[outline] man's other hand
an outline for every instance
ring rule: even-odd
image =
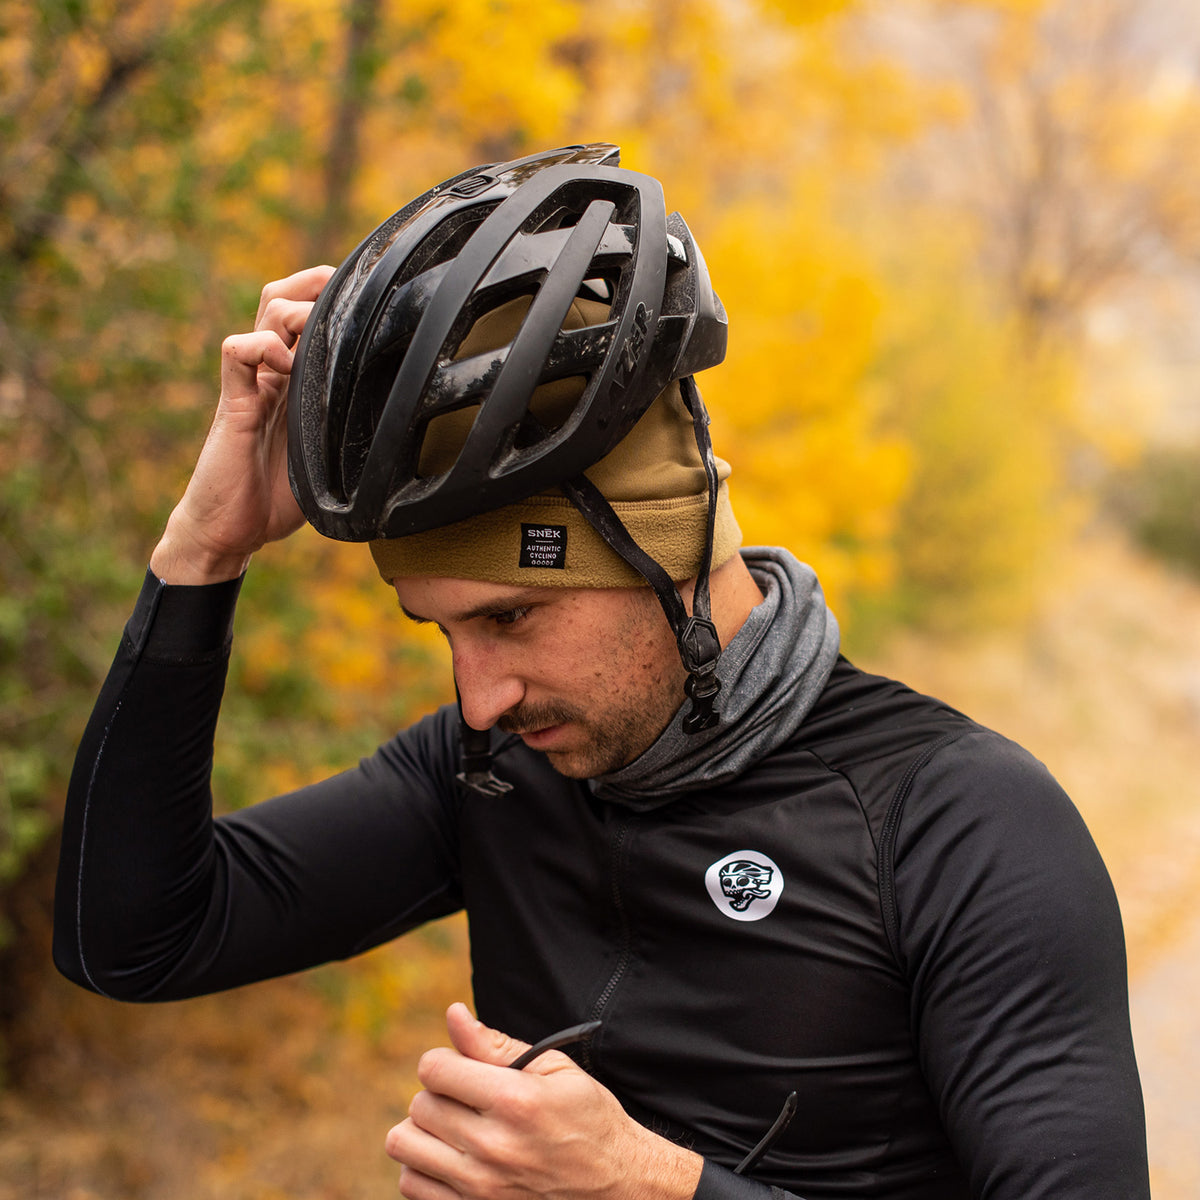
[[[557,1200],[636,1197],[640,1200],[691,1200],[703,1164],[699,1156],[655,1135],[628,1117],[614,1095],[559,1051],[546,1051],[520,1072],[508,1067],[529,1046],[477,1021],[463,1004],[453,1004],[446,1014],[452,1048],[435,1048],[422,1055],[417,1074],[424,1089],[413,1098],[408,1117],[387,1134],[387,1154],[401,1164],[400,1192],[411,1200],[514,1200],[518,1197],[553,1197]]]

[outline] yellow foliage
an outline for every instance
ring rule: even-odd
[[[1060,467],[1070,376],[1028,377],[1002,312],[912,272],[922,253],[896,222],[889,247],[872,234],[890,155],[951,112],[943,80],[922,78],[858,37],[854,4],[832,0],[382,0],[354,126],[359,145],[355,169],[333,185],[349,216],[334,248],[349,249],[372,225],[421,190],[468,165],[580,139],[617,140],[627,165],[656,174],[697,235],[731,319],[729,360],[702,380],[718,448],[733,464],[736,507],[749,541],[782,542],[814,562],[837,602],[947,585],[956,595],[993,585],[1017,556],[988,515],[1010,510],[1027,527]],[[305,227],[328,201],[323,169],[346,97],[349,7],[329,0],[267,0],[249,22],[224,21],[204,46],[188,99],[197,112],[186,155],[203,199],[209,281],[244,288],[303,266]],[[266,696],[289,671],[312,671],[345,729],[382,705],[409,713],[450,688],[442,651],[400,617],[362,550],[314,549],[272,549],[310,581],[303,629],[249,631],[241,643],[246,687]],[[63,40],[55,88],[37,84],[27,54],[35,18],[16,13],[0,39],[0,72],[33,121],[50,128],[103,77],[117,51],[144,43],[205,12],[199,1],[113,3]],[[1197,98],[1161,90],[1095,115],[1096,80],[1068,71],[1049,93],[1055,115],[1097,131],[1100,159],[1111,176],[1135,179],[1163,158],[1139,132],[1173,129]],[[78,277],[100,290],[113,263],[170,263],[192,249],[183,233],[105,217],[101,188],[68,197],[58,235]],[[1022,0],[926,5],[951,15],[973,8],[989,31],[986,77],[998,85],[1036,64],[1050,3]],[[180,146],[144,137],[108,148],[107,170],[169,207]],[[97,351],[183,355],[191,329],[147,313],[133,326],[115,322],[90,336]],[[1069,263],[1035,246],[1020,278],[1034,297],[1064,289]],[[162,388],[163,409],[195,403],[195,389]],[[127,472],[153,495],[163,484],[145,464]],[[121,412],[121,398],[91,397],[94,412]],[[1161,210],[1183,225],[1187,208],[1163,195]],[[962,121],[971,115],[962,89],[954,95]],[[953,530],[965,548],[946,553]],[[432,681],[409,694],[414,677]]]
[[[390,69],[426,72],[425,84],[444,102],[438,106],[440,122],[452,121],[457,137],[486,142],[495,136],[498,128],[516,127],[533,146],[555,137],[561,127],[561,114],[575,108],[581,89],[576,75],[555,58],[554,48],[577,31],[578,4],[556,0],[459,0],[450,6],[439,0],[426,0],[396,9],[406,29],[426,27],[429,33],[420,45],[420,56],[397,56]]]
[[[896,505],[907,480],[908,460],[903,438],[882,432],[868,374],[875,357],[881,283],[850,237],[838,231],[815,197],[798,194],[774,203],[750,199],[728,209],[705,238],[709,264],[731,316],[730,353],[726,363],[700,380],[714,417],[715,445],[733,464],[732,488],[738,516],[749,542],[784,544],[817,567],[835,600],[849,592],[885,588],[891,576],[890,549]]]
[[[1025,20],[1040,15],[1053,0],[934,0],[933,7],[955,12],[973,8],[985,12],[990,11],[998,14]]]
[[[907,436],[912,457],[912,480],[897,510],[898,580],[908,619],[945,628],[1012,622],[1027,615],[1041,571],[1081,514],[1068,491],[1062,468],[1066,447],[1075,443],[1069,427],[1076,380],[1070,359],[1046,347],[1038,358],[1031,358],[1016,323],[998,321],[977,289],[964,284],[961,274],[938,274],[945,261],[932,233],[924,242],[929,270],[906,277],[905,305],[890,307],[888,369],[880,384],[890,421]]]
[[[379,23],[355,81],[346,0],[272,0],[237,7],[193,0],[104,0],[96,4],[6,4],[0,40],[2,239],[33,216],[54,219],[28,266],[4,275],[17,300],[0,312],[1,408],[47,409],[76,406],[83,419],[51,428],[87,476],[88,536],[70,522],[69,554],[83,563],[130,511],[145,527],[183,482],[174,477],[213,401],[216,353],[235,294],[247,326],[261,282],[305,266],[310,230],[338,200],[335,257],[415,194],[467,166],[579,140],[617,141],[627,166],[657,175],[697,236],[731,320],[729,360],[700,379],[719,452],[733,463],[732,498],[748,542],[784,544],[815,565],[844,625],[874,610],[944,627],[996,623],[1023,612],[1038,574],[1080,513],[1064,474],[1070,451],[1091,438],[1109,456],[1134,450],[1123,430],[1084,428],[1079,413],[1078,352],[1044,314],[1050,301],[1076,317],[1129,249],[1163,243],[1129,235],[1127,220],[1147,214],[1195,255],[1200,97],[1191,74],[1126,75],[1074,53],[1101,43],[1089,21],[1113,5],[1056,0],[938,0],[859,7],[848,0],[381,0]],[[295,1136],[295,1115],[334,1111],[362,1091],[373,1121],[390,1104],[402,1113],[419,1050],[444,1036],[439,1009],[469,992],[465,922],[459,917],[355,961],[281,983],[266,1027],[228,996],[207,1009],[232,1062],[254,1063],[230,1098],[205,1074],[227,1069],[203,1048],[181,1069],[167,1052],[155,1056],[215,1135],[201,1172],[204,1194],[268,1197],[312,1192],[311,1164],[336,1162],[342,1143]],[[302,785],[454,694],[447,653],[435,628],[405,621],[362,546],[331,545],[307,530],[259,556],[240,611],[234,666],[251,720],[217,742],[250,747],[236,764],[257,797]],[[949,80],[907,68],[897,47],[860,40],[860,12],[905,9],[935,34],[966,25],[981,52]],[[940,163],[923,212],[895,152],[948,125],[977,134],[976,159]],[[283,1106],[272,1162],[294,1167],[286,1183],[249,1178],[268,1105]],[[343,179],[325,177],[355,83],[364,85],[351,122],[359,145]],[[198,24],[192,72],[171,74],[156,57],[168,36]],[[106,109],[98,100],[114,64],[146,57]],[[24,420],[3,461],[16,478],[35,422]],[[974,207],[944,199],[985,165]],[[359,1194],[368,1151],[354,1154],[344,1194]],[[89,638],[58,676],[77,675],[102,638]],[[146,1145],[126,1133],[128,1162],[140,1165]],[[190,366],[201,354],[210,351],[204,384]],[[251,596],[268,573],[278,592]],[[164,1023],[159,1046],[177,1044]]]
[[[268,686],[271,673],[275,666],[288,661],[291,650],[281,626],[270,624],[258,624],[243,632],[239,632],[239,653],[243,666],[243,686],[252,692],[261,692]]]
[[[768,0],[763,7],[778,11],[792,22],[805,23],[816,21],[842,10],[847,6],[847,0]]]
[[[587,85],[585,109],[573,119],[573,136],[619,141],[629,164],[658,174],[667,184],[670,203],[690,215],[750,192],[763,193],[801,172],[816,178],[829,163],[820,160],[827,154],[842,164],[866,165],[885,143],[916,128],[917,92],[883,64],[858,61],[845,53],[836,21],[796,24],[782,17],[780,7],[831,12],[849,7],[843,3],[783,6],[765,3],[731,5],[709,0],[616,0],[588,7],[600,20],[584,22],[579,51]]]

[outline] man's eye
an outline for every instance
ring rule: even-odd
[[[499,613],[493,615],[492,619],[497,625],[509,626],[518,622],[527,615],[529,611],[529,607],[519,607]]]

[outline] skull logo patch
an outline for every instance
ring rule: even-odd
[[[755,921],[769,915],[774,908],[784,887],[782,872],[771,858],[757,851],[740,850],[723,856],[708,867],[705,876],[705,883],[709,896],[720,911],[732,919],[740,921]]]

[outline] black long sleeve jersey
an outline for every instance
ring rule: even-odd
[[[209,772],[238,584],[181,589],[148,578],[81,745],[68,801],[57,900],[55,955],[61,971],[83,986],[126,1000],[168,1000],[218,990],[354,954],[463,907],[468,914],[477,1012],[485,1022],[529,1041],[588,1018],[604,1022],[580,1057],[637,1119],[705,1155],[700,1198],[768,1197],[770,1187],[807,1197],[978,1198],[1148,1197],[1143,1110],[1129,1027],[1123,937],[1115,897],[1104,866],[1076,810],[1041,765],[1016,746],[935,700],[839,661],[820,700],[791,740],[726,787],[695,790],[646,813],[597,801],[587,785],[561,777],[517,739],[496,737],[496,771],[514,786],[503,796],[483,796],[458,787],[456,713],[444,709],[394,737],[348,773],[212,821]],[[750,1180],[730,1172],[795,1090],[798,1113]]]

